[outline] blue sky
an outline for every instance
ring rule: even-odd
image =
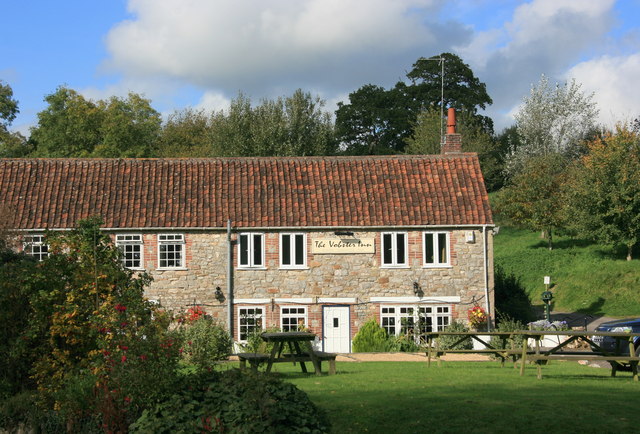
[[[46,107],[43,98],[65,84],[89,98],[100,99],[113,95],[124,96],[130,91],[142,93],[165,115],[188,106],[210,110],[224,109],[240,90],[254,99],[287,95],[299,87],[327,100],[327,110],[333,111],[337,102],[346,100],[349,93],[368,83],[390,87],[403,76],[417,58],[447,51],[460,55],[486,85],[495,103],[486,111],[494,120],[498,129],[511,125],[518,105],[543,73],[556,82],[574,79],[598,102],[601,121],[608,125],[640,116],[640,0],[188,0],[28,0],[24,1],[0,0],[3,22],[0,31],[0,79],[12,87],[21,112],[11,128],[27,133],[39,111]]]

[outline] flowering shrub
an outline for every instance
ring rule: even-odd
[[[555,321],[551,322],[546,320],[539,320],[532,322],[528,323],[529,329],[532,330],[537,330],[546,331],[557,330],[561,331],[570,329],[566,321]]]
[[[207,317],[201,316],[196,320],[189,324],[181,326],[179,332],[182,345],[180,351],[183,360],[194,365],[200,369],[209,369],[213,367],[217,361],[228,358],[232,351],[232,339],[228,331],[222,326],[215,321]]]
[[[82,420],[100,421],[103,431],[122,432],[149,405],[169,393],[177,379],[178,346],[175,338],[168,330],[171,318],[145,299],[142,292],[151,279],[146,273],[134,273],[122,266],[119,250],[113,245],[109,236],[100,232],[98,219],[82,220],[73,231],[48,235],[51,256],[43,262],[27,264],[33,271],[22,273],[19,282],[22,288],[29,288],[28,307],[23,314],[27,320],[17,342],[23,342],[24,351],[20,348],[21,360],[37,387],[37,400],[42,411],[55,413],[65,419],[63,425],[74,428]]]
[[[487,313],[482,307],[478,306],[474,306],[473,308],[469,309],[467,314],[469,322],[472,328],[478,329],[486,324],[487,318]]]
[[[191,324],[204,317],[207,316],[206,311],[202,307],[195,305],[197,306],[190,307],[187,311],[180,315],[176,316],[176,321],[181,324],[185,323],[187,324]]]

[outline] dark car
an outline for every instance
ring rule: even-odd
[[[606,322],[599,325],[595,330],[601,332],[625,332],[640,333],[640,318],[631,318]],[[604,350],[608,352],[616,352],[616,339],[612,337],[593,336],[592,340]],[[621,354],[625,355],[629,354],[627,341],[620,341],[619,348]],[[635,356],[640,356],[640,337],[634,337]]]

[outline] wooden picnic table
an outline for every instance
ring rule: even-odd
[[[267,362],[266,372],[270,373],[274,363],[299,363],[303,373],[307,373],[307,368],[304,362],[312,362],[316,375],[321,375],[321,361],[329,361],[329,374],[335,374],[335,364],[336,354],[322,352],[314,350],[312,344],[316,337],[315,334],[307,332],[267,332],[261,334],[261,338],[266,342],[274,344],[270,354],[250,353],[243,353],[237,354],[243,367],[247,360],[256,371],[259,363]],[[289,352],[282,352],[288,348]]]
[[[634,339],[640,335],[640,333],[587,331],[524,331],[523,334],[526,338],[535,340],[535,348],[531,351],[523,349],[521,371],[522,376],[524,372],[524,365],[527,360],[536,361],[538,378],[542,379],[541,364],[550,360],[575,360],[608,361],[611,366],[611,376],[615,376],[618,369],[623,366],[623,361],[630,364],[634,381],[638,381],[638,365],[640,358],[635,353]],[[593,337],[613,337],[616,341],[616,348],[612,351],[606,350],[594,341]],[[545,348],[540,345],[541,340],[546,336],[567,336],[567,339],[550,348]],[[576,341],[586,342],[590,347],[592,351],[577,351],[568,349],[568,345]],[[623,349],[626,345],[628,349],[628,355],[624,354]]]
[[[515,363],[519,358],[520,364],[520,376],[524,375],[524,369],[527,360],[536,362],[538,378],[542,378],[541,366],[549,360],[577,360],[606,361],[611,364],[611,375],[615,376],[617,371],[625,362],[631,366],[634,381],[638,381],[638,365],[640,358],[635,353],[634,338],[640,336],[640,333],[581,331],[546,331],[520,330],[522,331],[502,332],[431,332],[425,335],[428,346],[427,354],[429,367],[432,357],[436,358],[440,364],[439,356],[447,353],[490,354],[500,357],[503,366],[505,358],[512,357]],[[439,349],[437,338],[441,336],[457,336],[461,337],[452,346],[469,339],[481,342],[486,348],[461,350]],[[614,351],[606,350],[592,339],[596,337],[613,337],[617,343]],[[576,341],[584,341],[590,346],[590,350],[582,351],[570,349],[568,345]],[[542,347],[541,342],[545,336],[558,336],[558,344],[551,347]],[[492,346],[485,337],[490,337],[495,336],[501,338],[502,344],[500,348]],[[523,342],[521,349],[516,349],[514,343],[515,337],[519,337]],[[527,344],[528,339],[535,339],[535,348],[529,348]],[[505,344],[509,338],[512,347],[507,349]],[[626,346],[629,350],[629,354],[624,354],[622,349]],[[560,343],[560,336],[569,338]]]
[[[427,354],[428,366],[430,366],[431,359],[435,358],[440,366],[440,356],[448,353],[463,354],[480,354],[493,355],[500,358],[502,366],[507,358],[516,359],[521,353],[521,349],[516,349],[512,336],[520,334],[517,332],[450,332],[442,331],[440,332],[430,332],[425,334],[426,341],[428,349]],[[450,345],[453,347],[467,340],[476,341],[482,344],[485,347],[481,349],[443,349],[439,348],[438,336],[456,336],[460,337]],[[499,337],[501,344],[500,346],[494,346],[490,343],[491,337]],[[511,338],[511,343],[508,349],[506,344]]]

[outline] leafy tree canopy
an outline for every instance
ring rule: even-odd
[[[127,98],[112,97],[107,100],[94,101],[86,99],[73,89],[61,86],[52,94],[44,97],[49,106],[38,114],[38,124],[31,131],[30,141],[35,148],[33,155],[40,157],[147,157],[152,155],[152,150],[160,133],[161,125],[160,114],[151,107],[150,101],[134,93],[130,93]]]
[[[581,146],[585,140],[592,136],[596,128],[596,119],[598,112],[592,95],[587,95],[581,90],[581,86],[574,81],[568,83],[551,85],[544,74],[537,85],[532,87],[530,95],[523,99],[523,105],[515,116],[517,131],[520,138],[521,144],[512,150],[508,157],[507,164],[507,170],[511,176],[524,168],[526,160],[532,157],[544,155],[561,155],[574,158],[582,153]]]
[[[491,135],[493,131],[492,120],[477,114],[478,108],[485,108],[493,102],[486,91],[486,87],[473,73],[460,57],[450,53],[443,53],[438,56],[418,59],[407,76],[408,82],[401,81],[389,90],[372,84],[365,85],[349,95],[349,103],[339,103],[336,113],[336,130],[343,151],[348,154],[392,154],[405,152],[406,142],[413,133],[414,126],[420,123],[417,116],[426,111],[433,114],[440,111],[441,102],[478,119],[474,122]],[[444,64],[444,83],[441,81]],[[444,99],[442,96],[444,84]]]
[[[556,154],[548,154],[530,158],[526,163],[522,171],[511,179],[511,184],[500,191],[496,197],[495,210],[517,224],[529,229],[544,231],[548,241],[549,249],[552,249],[552,236],[554,231],[564,226],[564,206],[565,200],[562,194],[564,178],[566,171],[566,160]]]
[[[567,190],[572,212],[572,223],[579,233],[588,238],[610,245],[623,245],[627,247],[627,259],[632,260],[633,249],[640,240],[640,134],[626,125],[618,125],[615,132],[602,138],[598,138],[589,143],[589,151],[576,166],[570,177]]]
[[[336,153],[333,125],[329,113],[323,111],[324,101],[298,89],[290,97],[280,97],[275,100],[264,99],[254,108],[249,98],[242,94],[233,100],[228,111],[221,111],[213,115],[211,122],[211,147],[208,156],[284,156],[331,155]]]
[[[18,105],[18,101],[13,98],[13,91],[11,87],[0,80],[0,158],[21,157],[27,154],[29,150],[25,145],[25,138],[19,133],[15,132],[11,132],[7,129],[11,124],[19,112]]]
[[[0,125],[5,127],[9,125],[14,120],[16,116],[19,112],[18,105],[18,101],[13,98],[13,90],[8,84],[4,84],[0,79]]]

